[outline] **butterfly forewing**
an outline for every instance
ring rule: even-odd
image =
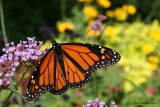
[[[53,50],[49,50],[47,53],[42,59],[39,65],[37,66],[30,79],[26,90],[26,99],[30,101],[35,99],[39,97],[39,96],[47,91],[48,91],[54,88],[54,72],[53,72],[55,67],[54,60],[54,52]]]

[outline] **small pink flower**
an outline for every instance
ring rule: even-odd
[[[151,95],[154,94],[155,91],[154,88],[150,87],[147,89],[147,93]]]
[[[85,95],[83,93],[79,91],[75,91],[74,95],[75,93],[75,97],[76,96],[79,98],[83,97]]]
[[[104,21],[108,18],[104,15],[99,15],[98,18],[99,20]]]
[[[115,87],[111,86],[109,86],[109,92],[111,93],[115,92]]]

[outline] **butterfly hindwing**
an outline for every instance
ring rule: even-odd
[[[63,73],[62,74],[62,70],[58,61],[57,59],[56,61],[56,65],[55,63],[56,67],[55,72],[55,78],[54,76],[55,82],[55,83],[54,87],[55,85],[54,89],[53,89],[49,92],[56,95],[59,95],[67,91],[68,89],[67,85],[66,80]]]
[[[92,75],[88,73],[88,74],[83,72],[79,69],[77,67],[74,63],[75,62],[73,62],[68,58],[66,58],[68,57],[64,55],[63,59],[64,63],[65,70],[66,76],[66,80],[68,84],[68,87],[72,88],[76,88],[81,87],[86,84],[89,79],[91,76]]]

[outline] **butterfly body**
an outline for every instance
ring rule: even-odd
[[[58,60],[60,67],[62,70],[62,72],[65,78],[66,78],[65,70],[63,61],[63,57],[61,56],[63,56],[63,52],[59,43],[58,43],[54,40],[52,40],[52,46],[53,46],[52,50],[54,51],[55,55],[55,59]]]
[[[120,60],[120,54],[115,51],[109,48],[97,45],[78,43],[64,43],[60,44],[58,43],[54,40],[52,40],[52,48],[48,50],[49,51],[45,54],[40,63],[36,68],[32,75],[27,87],[26,94],[26,99],[30,101],[35,99],[39,97],[39,96],[47,91],[48,91],[53,94],[59,95],[67,91],[68,88],[76,88],[81,87],[86,84],[91,77],[92,72],[102,67],[103,67],[114,64]]]

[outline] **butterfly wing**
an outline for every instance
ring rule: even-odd
[[[66,54],[66,56],[65,54],[63,58],[65,70],[66,75],[66,79],[68,87],[72,88],[76,88],[81,87],[86,84],[90,77],[91,77],[91,73],[84,72],[84,71],[80,66],[80,64],[76,63],[75,60],[71,59],[71,57],[68,57],[70,56]],[[77,56],[76,58],[78,58]]]
[[[67,85],[66,80],[63,73],[62,72],[62,68],[60,67],[60,63],[58,62],[58,58],[56,61],[56,65],[55,63],[56,67],[55,74],[56,74],[54,78],[55,78],[55,87],[49,92],[56,95],[59,95],[67,91],[68,89]]]
[[[50,49],[45,55],[42,59],[39,65],[37,66],[30,79],[26,90],[26,99],[30,101],[31,101],[39,97],[39,96],[47,91],[48,91],[54,88],[55,81],[54,80],[55,75],[54,71],[56,68],[55,63],[56,63],[54,50],[52,49]]]
[[[77,43],[64,43],[60,45],[63,53],[63,64],[65,69],[65,73],[66,77],[67,87],[74,88],[76,88],[81,87],[87,83],[91,76],[91,73],[96,70],[102,67],[103,67],[114,64],[120,60],[120,54],[115,51],[109,48],[103,47],[103,46],[87,44]],[[56,90],[52,90],[52,94],[54,91]],[[62,92],[58,94],[62,94],[64,92]]]

